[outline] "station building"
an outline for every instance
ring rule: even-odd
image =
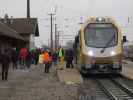
[[[37,18],[11,18],[13,17],[9,18],[7,17],[9,16],[5,15],[5,18],[1,18],[0,21],[0,49],[2,50],[4,48],[9,47],[13,47],[17,48],[26,47],[30,49],[35,48],[35,44],[34,40],[35,40],[34,38],[38,36],[39,36],[39,34],[38,23]]]

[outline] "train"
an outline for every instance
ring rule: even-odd
[[[114,19],[109,17],[90,17],[83,23],[82,23],[81,27],[78,33],[75,37],[74,47],[75,55],[75,60],[76,66],[81,73],[88,74],[86,73],[94,74],[98,74],[103,73],[108,74],[112,73],[116,74],[121,72],[122,70],[123,49],[123,43],[127,40],[123,39],[123,35],[121,29]]]

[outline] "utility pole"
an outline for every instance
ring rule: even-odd
[[[27,0],[27,18],[30,18],[30,0]]]
[[[57,48],[57,24],[55,24],[55,51]]]
[[[51,13],[47,15],[50,15],[50,21],[51,27],[50,40],[51,46],[51,50],[53,53],[53,15],[56,15],[52,13]]]
[[[58,49],[60,44],[59,43],[59,37],[60,31],[58,31],[57,36],[57,47]]]

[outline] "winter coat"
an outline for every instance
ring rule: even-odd
[[[20,55],[19,53],[20,58],[25,59],[26,59],[27,55],[28,55],[28,51],[27,48],[22,48],[20,51]]]
[[[7,53],[9,52],[6,52],[1,54],[2,56],[1,62],[3,66],[4,63],[5,64],[9,64],[11,59],[10,58],[9,54]]]
[[[74,54],[73,50],[69,49],[70,50],[66,50],[65,56],[65,60],[68,61],[72,61],[74,56]]]

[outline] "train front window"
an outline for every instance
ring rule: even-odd
[[[87,46],[92,47],[103,48],[107,45],[105,44],[108,44],[107,47],[111,47],[116,45],[117,43],[117,33],[118,35],[117,30],[112,24],[108,23],[109,24],[100,23],[93,23],[95,24],[90,24],[86,27],[84,33],[85,31],[85,42]]]

